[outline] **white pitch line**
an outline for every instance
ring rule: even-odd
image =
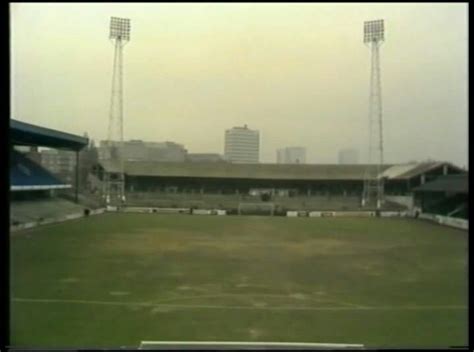
[[[41,303],[63,303],[100,305],[119,306],[132,306],[155,307],[186,309],[236,309],[259,310],[294,310],[325,311],[364,310],[463,310],[467,310],[467,306],[448,305],[432,306],[368,306],[346,307],[337,306],[327,307],[284,306],[269,306],[265,307],[247,306],[229,306],[207,305],[185,305],[163,304],[158,304],[150,302],[133,302],[105,301],[83,300],[53,299],[14,298],[11,301],[18,302]]]
[[[310,343],[288,342],[246,342],[224,341],[220,342],[212,341],[142,341],[140,345],[140,349],[148,345],[152,347],[157,346],[166,346],[170,347],[179,346],[233,346],[243,347],[241,346],[254,347],[260,346],[269,347],[317,347],[338,348],[357,347],[361,348],[365,346],[362,344],[355,344],[333,343]]]
[[[188,300],[204,298],[211,298],[230,297],[243,298],[262,297],[279,298],[292,299],[294,300],[295,298],[288,295],[276,294],[247,294],[229,293],[225,294],[205,295],[200,295],[180,297],[175,297],[163,299],[153,302],[156,304],[160,304],[165,302],[169,302],[183,300]],[[350,306],[358,307],[359,305],[344,302],[340,301],[336,301],[328,298],[316,299],[309,297],[303,299],[318,302],[325,301],[327,302],[338,303]]]

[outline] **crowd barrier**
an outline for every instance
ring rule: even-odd
[[[192,214],[195,215],[227,215],[226,212],[227,214],[226,210],[214,209],[193,209]]]
[[[189,214],[190,212],[190,208],[169,208],[147,207],[124,207],[119,209],[117,207],[114,211],[132,213],[147,213],[168,214]]]
[[[376,217],[376,211],[312,211],[308,212],[304,211],[287,211],[286,214],[287,217],[349,217]],[[404,217],[408,216],[408,212],[404,211],[381,211],[380,214],[381,217]]]
[[[204,209],[193,209],[192,212],[193,215],[212,215],[213,213],[213,211],[212,210]]]
[[[141,213],[171,214],[182,214],[205,215],[226,215],[226,211],[218,209],[201,209],[181,208],[171,208],[149,207],[126,207],[122,208],[112,207],[108,207],[106,211],[113,212]]]
[[[216,209],[197,209],[183,208],[159,208],[137,207],[127,207],[121,208],[110,206],[105,208],[90,210],[89,215],[98,215],[107,212],[151,213],[168,214],[182,214],[205,215],[227,215],[226,210]],[[286,211],[286,217],[376,217],[376,212],[374,211]],[[29,222],[10,226],[11,232],[32,228],[41,225],[56,223],[80,218],[88,216],[83,212],[79,213],[74,213],[59,217],[43,219],[39,221]],[[421,219],[432,221],[439,224],[465,230],[468,230],[468,220],[426,213],[421,213],[417,216]],[[417,217],[414,212],[406,211],[380,211],[380,217]]]
[[[91,210],[90,213],[90,215],[96,215],[103,214],[106,210],[105,208],[101,208],[99,209]]]
[[[62,222],[81,218],[88,216],[83,212],[77,212],[79,213],[74,213],[58,217],[46,218],[41,220],[23,223],[16,225],[11,225],[10,228],[11,232],[33,228],[42,225],[58,223]],[[104,213],[106,209],[96,209],[90,211],[88,215],[96,215]]]
[[[341,211],[343,212],[335,211],[312,211],[308,212],[302,211],[286,211],[286,217],[374,217],[377,215],[375,211]],[[469,224],[468,220],[426,213],[419,213],[418,218],[435,222],[444,225],[464,230],[468,230]],[[406,217],[415,218],[418,216],[412,211],[380,211],[380,217]]]
[[[366,217],[375,216],[375,212],[371,211],[340,211],[342,212],[336,211],[312,211],[308,213],[309,218],[310,217]]]
[[[468,230],[469,226],[469,224],[468,220],[439,215],[426,213],[421,213],[419,216],[420,219],[424,219],[427,220],[432,221],[439,224],[465,230]]]
[[[412,216],[414,215],[410,213],[412,212],[404,211],[382,211],[380,215],[382,216],[380,217],[403,217]]]

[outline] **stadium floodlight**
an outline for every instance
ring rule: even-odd
[[[384,190],[383,179],[380,177],[383,163],[383,142],[382,109],[381,77],[380,72],[380,60],[379,49],[384,41],[384,20],[364,21],[364,44],[370,47],[371,51],[370,91],[369,98],[369,149],[368,162],[364,178],[364,187],[362,199],[362,206],[368,205],[374,199],[379,210],[383,202],[383,197]],[[372,163],[376,163],[376,167],[374,168]]]
[[[384,20],[375,20],[373,21],[368,21],[364,22],[364,43],[366,43],[384,41]]]
[[[130,19],[115,17],[111,17],[110,22],[110,31],[109,38],[114,45],[114,56],[112,76],[112,85],[110,106],[108,134],[110,162],[119,169],[117,170],[104,173],[104,186],[103,195],[108,205],[113,203],[124,204],[126,199],[125,196],[125,182],[123,152],[123,48],[130,39]]]
[[[114,17],[111,17],[110,26],[110,33],[109,38],[111,39],[130,40],[130,19]]]

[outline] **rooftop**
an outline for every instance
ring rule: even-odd
[[[74,150],[80,150],[87,146],[89,139],[84,137],[31,124],[16,120],[10,119],[10,135],[12,145],[23,146],[38,146],[54,148],[60,148]]]
[[[225,163],[205,162],[196,163],[190,162],[161,162],[139,161],[126,161],[124,167],[125,173],[130,176],[182,177],[207,178],[226,178],[259,179],[298,180],[363,180],[367,165],[363,164],[266,164]],[[389,179],[397,179],[404,180],[448,163],[433,162],[418,164],[388,164],[382,166],[382,174]],[[111,172],[115,172],[119,169],[108,159],[101,162],[105,170]],[[448,164],[452,167],[456,168],[454,165]],[[377,165],[371,165],[373,169]]]
[[[452,175],[447,175],[441,176],[432,181],[419,186],[414,189],[415,192],[443,192],[468,193],[469,186],[468,185],[468,173]]]

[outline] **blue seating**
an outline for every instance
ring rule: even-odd
[[[11,149],[10,158],[10,181],[11,187],[23,187],[26,189],[33,186],[43,186],[64,185],[64,182],[59,180],[49,172],[42,167],[19,152]]]

